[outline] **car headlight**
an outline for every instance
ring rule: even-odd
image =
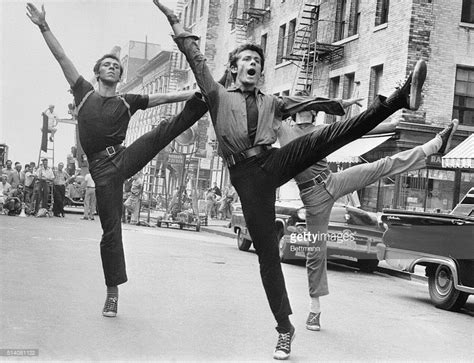
[[[350,214],[346,213],[345,212],[344,217],[345,221],[348,222],[349,222],[351,218]]]
[[[302,220],[306,220],[306,210],[305,208],[301,208],[297,210],[297,214],[298,218]]]

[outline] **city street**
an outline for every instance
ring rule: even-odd
[[[257,258],[254,253],[238,251],[234,239],[211,233],[123,225],[123,232],[129,281],[120,287],[118,318],[104,318],[101,314],[105,291],[99,251],[100,221],[80,221],[80,215],[67,214],[65,218],[27,218],[0,216],[0,286],[0,349],[39,349],[39,356],[30,358],[34,360],[171,360],[175,361],[272,360],[272,354],[277,338],[274,321],[261,285]],[[309,332],[304,325],[308,310],[306,273],[303,266],[283,264],[283,268],[293,310],[292,321],[296,328],[296,337],[292,346],[291,361],[368,360],[408,360],[469,361],[474,357],[474,296],[470,297],[464,309],[458,314],[437,309],[431,304],[426,284],[421,281],[403,279],[381,273],[365,274],[349,267],[331,265],[329,271],[330,295],[321,299],[323,311],[321,332]],[[16,359],[2,356],[0,360]]]

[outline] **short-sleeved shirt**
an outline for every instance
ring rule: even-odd
[[[128,94],[105,97],[94,91],[87,98],[80,108],[78,114],[78,128],[81,145],[89,160],[93,154],[104,150],[109,146],[121,144],[124,141],[130,118],[138,109],[147,109],[149,100],[148,95]],[[94,90],[93,86],[80,75],[72,89],[76,106],[80,105],[87,93]]]

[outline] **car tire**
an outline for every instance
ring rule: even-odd
[[[237,242],[239,250],[244,251],[248,251],[251,246],[252,242],[252,241],[243,237],[240,229],[238,229],[237,232]]]
[[[379,259],[358,259],[357,263],[360,270],[364,272],[371,273],[372,273],[377,269],[379,261],[377,260]]]
[[[285,263],[288,261],[285,257],[285,252],[287,248],[287,242],[284,236],[282,229],[277,227],[277,237],[279,249],[279,252],[280,262]]]
[[[434,305],[438,308],[451,311],[457,311],[464,305],[469,295],[467,293],[457,290],[454,285],[454,281],[451,270],[447,265],[432,265],[427,267],[428,283],[430,297]]]

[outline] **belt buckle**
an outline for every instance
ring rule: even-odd
[[[115,148],[113,147],[115,146],[108,146],[105,150],[107,153],[109,157],[114,155],[116,152]],[[111,151],[108,150],[113,150]]]
[[[324,170],[323,172],[322,172],[315,177],[314,179],[317,184],[321,184],[322,183],[327,179],[328,175]]]

